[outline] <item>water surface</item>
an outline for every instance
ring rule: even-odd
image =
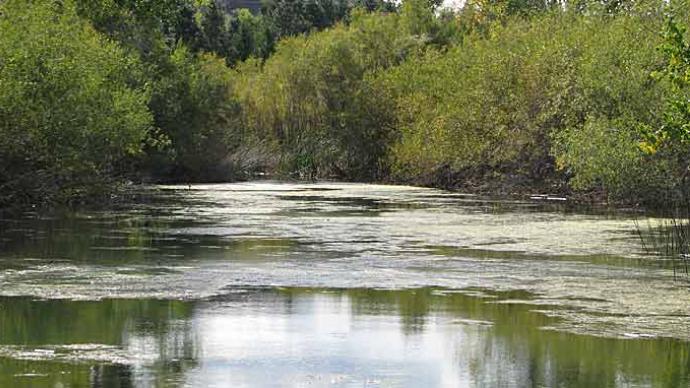
[[[571,208],[566,202],[497,200],[411,187],[346,184],[293,184],[263,182],[159,188],[145,203],[123,205],[115,210],[26,215],[0,219],[0,386],[358,386],[678,386],[690,383],[690,290],[674,280],[671,270],[642,254],[630,215]]]

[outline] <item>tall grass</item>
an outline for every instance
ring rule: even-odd
[[[671,262],[675,280],[681,279],[690,282],[690,206],[685,204],[682,206],[675,206],[673,211],[663,218],[652,221],[648,218],[645,227],[641,226],[639,220],[635,219],[635,224],[638,235],[645,251],[649,254]]]

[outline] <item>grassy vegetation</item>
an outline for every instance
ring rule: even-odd
[[[690,131],[690,48],[683,25],[687,25],[687,4],[681,1],[595,2],[468,1],[461,10],[447,11],[426,0],[406,0],[399,6],[385,2],[268,2],[260,15],[243,10],[226,15],[213,1],[169,0],[157,2],[70,0],[0,1],[0,202],[7,204],[73,200],[97,191],[106,192],[125,178],[137,181],[222,181],[242,178],[258,171],[304,179],[333,178],[349,180],[402,182],[476,190],[573,192],[592,193],[610,200],[643,203],[659,202],[660,193],[687,192]]]

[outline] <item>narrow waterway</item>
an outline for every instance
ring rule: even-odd
[[[0,219],[0,387],[211,386],[357,386],[414,387],[515,386],[688,386],[690,377],[690,290],[656,260],[643,254],[631,215],[575,208],[558,201],[505,201],[413,187],[349,184],[298,184],[256,182],[234,184],[161,187],[148,193],[145,201],[109,210],[25,215]]]

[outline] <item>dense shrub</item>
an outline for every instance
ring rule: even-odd
[[[250,61],[240,68],[244,81],[239,85],[238,93],[244,112],[244,124],[256,140],[270,143],[283,155],[279,170],[305,177],[336,176],[353,179],[368,179],[380,175],[378,164],[388,145],[389,129],[381,119],[381,112],[364,82],[366,74],[383,70],[400,62],[423,45],[422,40],[403,32],[402,19],[396,14],[371,14],[357,13],[349,25],[340,25],[321,33],[285,39],[279,43],[275,54],[264,63]]]
[[[642,126],[659,126],[665,89],[651,78],[650,74],[660,64],[656,48],[660,42],[658,31],[660,18],[632,14],[608,15],[587,15],[558,11],[525,18],[515,18],[493,28],[489,37],[475,34],[466,37],[462,44],[446,53],[433,52],[405,63],[380,76],[376,81],[396,103],[399,141],[392,145],[390,156],[393,174],[399,179],[414,180],[430,171],[445,169],[460,173],[456,179],[503,180],[531,185],[550,179],[562,181],[574,176],[573,185],[578,189],[602,188],[615,195],[644,189],[642,182],[655,187],[660,179],[651,179],[649,163],[668,164],[663,158],[649,159],[638,146],[643,137]],[[646,165],[648,174],[639,175],[641,163]]]
[[[249,170],[311,178],[402,181],[436,186],[595,191],[617,200],[650,201],[665,192],[689,188],[690,46],[683,25],[688,18],[686,3],[585,1],[566,3],[523,1],[468,1],[460,11],[440,10],[438,0],[407,0],[398,5],[379,0],[347,2],[279,1],[265,4],[262,15],[243,10],[227,13],[212,0],[119,1],[69,0],[7,1],[0,3],[0,186],[3,200],[32,199],[45,195],[71,197],[126,174],[161,181],[211,181],[235,179]]]
[[[41,1],[8,0],[0,3],[0,202],[23,202],[44,200],[56,197],[72,198],[88,190],[97,189],[119,173],[122,162],[139,154],[147,131],[152,126],[152,119],[146,105],[148,96],[145,91],[132,85],[140,85],[141,65],[136,59],[102,36],[76,15],[71,2],[57,3]]]
[[[160,129],[158,135],[166,144],[149,149],[148,170],[152,173],[154,178],[175,181],[208,181],[232,179],[237,172],[228,163],[228,157],[241,141],[241,132],[239,128],[239,106],[232,97],[233,72],[226,67],[224,60],[211,54],[194,55],[183,45],[179,45],[169,58],[167,64],[160,69],[162,74],[154,84],[150,105],[155,118],[155,123]]]

